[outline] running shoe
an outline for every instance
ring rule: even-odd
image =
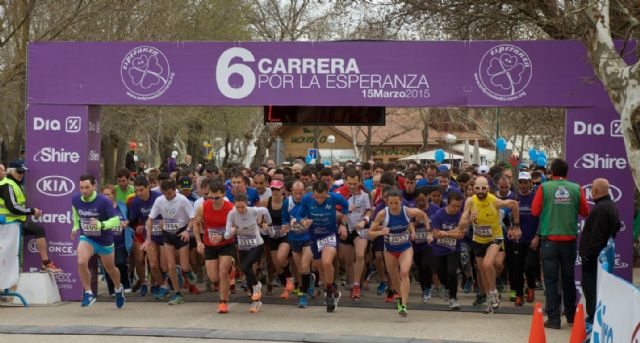
[[[294,288],[293,292],[292,292],[294,296],[299,297],[303,295],[303,293],[300,289],[300,287],[295,287],[297,288]]]
[[[154,296],[156,300],[160,300],[166,297],[169,293],[169,289],[165,287],[159,287],[158,291],[157,292]]]
[[[490,314],[495,313],[492,304],[488,303],[483,310],[482,313],[486,314]]]
[[[148,293],[148,286],[145,284],[144,284],[139,287],[140,292],[140,296],[146,296]]]
[[[458,303],[456,298],[452,298],[448,300],[449,305],[449,309],[454,310],[460,310],[461,307],[460,307],[459,303]]]
[[[288,292],[292,292],[294,289],[294,284],[293,279],[292,277],[288,277],[287,279],[286,277],[286,286],[285,288]]]
[[[427,302],[431,297],[431,290],[430,288],[426,288],[423,290],[422,301],[423,303],[427,303]]]
[[[530,288],[528,289],[527,290],[526,301],[530,303],[534,302],[535,298],[535,290]]]
[[[132,288],[132,292],[134,293],[139,292],[137,291],[141,288],[142,284],[140,280],[136,281]]]
[[[487,298],[486,295],[482,294],[476,294],[476,298],[473,303],[473,306],[483,306],[487,302]]]
[[[258,284],[253,287],[253,292],[251,296],[252,301],[256,302],[260,301],[261,297],[261,293],[262,285],[259,281]]]
[[[42,265],[41,270],[43,272],[45,272],[53,274],[61,273],[62,271],[62,269],[58,268],[54,263],[50,261],[47,265]]]
[[[190,270],[191,271],[186,272],[186,275],[190,284],[196,284],[198,281],[198,277],[194,272]]]
[[[383,295],[386,290],[387,292],[388,286],[388,285],[386,281],[381,281],[378,286],[376,291],[377,295]]]
[[[169,302],[167,303],[170,305],[178,305],[184,303],[184,300],[180,293],[175,293],[171,298]]]
[[[81,305],[83,307],[89,307],[95,303],[96,301],[96,299],[92,293],[85,292],[83,296],[83,299]]]
[[[395,291],[387,289],[387,295],[385,299],[385,302],[395,302],[398,297],[399,297],[397,293]]]
[[[174,290],[178,290],[183,287],[184,283],[184,279],[185,280],[182,273],[181,268],[180,266],[176,266],[176,271],[178,280],[178,284],[177,287],[174,285],[173,284]]]
[[[303,294],[299,299],[298,308],[307,308],[308,306],[308,300],[307,295]]]
[[[338,307],[338,303],[341,296],[341,292],[337,291],[335,291],[329,295],[331,296],[326,298],[327,310],[327,312],[334,312]]]
[[[466,294],[469,294],[471,291],[473,287],[473,280],[469,278],[465,283],[463,288],[463,292]]]
[[[124,307],[125,303],[125,297],[123,292],[121,291],[119,292],[115,292],[115,303],[117,308],[120,309]]]
[[[286,288],[285,288],[280,295],[280,298],[283,299],[288,299],[289,297],[289,290],[288,292]]]
[[[190,294],[192,294],[197,295],[201,293],[201,292],[194,283],[189,283],[188,289]]]
[[[499,296],[497,292],[492,292],[490,293],[491,299],[491,306],[492,306],[494,310],[497,310],[499,308],[500,302]]]
[[[360,300],[361,294],[361,289],[359,285],[354,285],[351,290],[351,297],[352,301],[357,302]]]
[[[515,290],[511,290],[509,293],[509,301],[515,301],[516,299],[516,294]]]
[[[228,307],[226,302],[220,302],[218,306],[218,311],[216,311],[220,314],[223,314],[228,313]]]
[[[252,313],[258,313],[262,305],[262,302],[260,301],[255,301],[251,304],[249,312]]]
[[[524,303],[524,301],[523,297],[519,296],[516,296],[515,301],[515,306],[518,307],[522,307]]]
[[[400,302],[399,301],[397,306],[398,314],[403,318],[407,316],[407,314],[408,314],[406,305],[400,304]]]
[[[316,278],[315,274],[311,273],[310,276],[310,280],[308,289],[307,294],[309,298],[316,298],[315,288],[315,284]]]

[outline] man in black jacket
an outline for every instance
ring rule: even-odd
[[[591,186],[591,197],[595,203],[586,220],[580,238],[579,253],[582,263],[582,287],[586,302],[586,312],[588,316],[586,321],[592,324],[596,305],[597,261],[598,256],[600,252],[606,245],[609,238],[615,237],[621,226],[617,209],[609,194],[609,181],[603,178],[599,178],[594,180]]]

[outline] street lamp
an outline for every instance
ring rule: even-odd
[[[449,133],[445,136],[445,140],[448,145],[450,161],[451,166],[453,167],[454,164],[452,158],[452,144],[454,144],[456,142],[457,138],[455,135]]]
[[[332,146],[335,142],[335,140],[336,140],[334,135],[330,135],[328,136],[327,137],[327,141],[330,145],[330,150],[331,158],[330,156],[331,165],[333,165],[333,161]]]

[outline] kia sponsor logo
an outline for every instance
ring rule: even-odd
[[[62,125],[60,121],[56,119],[47,119],[42,117],[34,116],[33,129],[35,131],[62,131]],[[65,119],[64,131],[68,133],[76,133],[80,131],[81,127],[81,117],[75,116],[70,116]]]
[[[53,224],[71,224],[73,223],[72,219],[72,215],[71,211],[67,211],[67,212],[63,214],[55,213],[43,213],[41,217],[39,218],[32,217],[33,221],[38,223]]]
[[[34,155],[33,160],[37,162],[54,163],[78,163],[80,160],[80,154],[77,152],[67,151],[63,148],[57,149],[53,147],[44,147]]]
[[[574,163],[574,167],[580,169],[625,169],[627,166],[627,162],[626,158],[618,157],[613,157],[608,154],[601,155],[597,153],[586,153],[582,156]]]
[[[619,201],[622,197],[622,191],[616,186],[612,184],[609,184],[609,193],[611,197],[611,199],[615,202]],[[591,196],[591,184],[589,184],[582,186],[582,187],[585,193],[586,199],[589,204],[595,204]]]
[[[36,185],[37,190],[41,193],[50,196],[55,197],[59,197],[67,195],[71,193],[75,190],[75,185],[73,181],[68,178],[64,176],[56,175],[46,176],[37,180]]]

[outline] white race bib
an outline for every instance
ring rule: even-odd
[[[316,241],[318,249],[318,251],[322,251],[325,246],[332,247],[336,248],[336,235],[331,235]]]
[[[177,233],[177,232],[180,228],[178,222],[174,220],[169,219],[165,219],[167,220],[164,220],[164,230],[171,233]]]
[[[282,225],[274,225],[269,228],[269,233],[271,237],[276,238],[281,238],[287,235],[283,232],[283,228]]]
[[[241,250],[249,250],[257,246],[258,246],[258,241],[256,236],[238,236],[237,241],[238,248]]]
[[[90,218],[81,218],[80,221],[81,228],[85,236],[100,236],[101,234],[101,230],[96,226],[98,225],[92,225],[90,222]]]
[[[152,220],[152,236],[162,236],[162,221],[160,220]]]
[[[207,228],[206,231],[209,241],[213,242],[214,239],[219,236],[223,236],[225,232],[225,228]]]
[[[490,226],[486,226],[474,225],[474,235],[484,238],[491,238],[492,236],[492,229]]]
[[[455,250],[457,242],[457,240],[452,238],[439,238],[441,239],[437,239],[437,244],[440,246],[447,248],[451,250]]]
[[[369,228],[364,228],[360,230],[357,230],[359,237],[368,239],[368,236]]]
[[[415,239],[414,243],[426,243],[427,241],[427,232],[426,232],[423,227],[422,230],[418,229],[416,230]]]
[[[409,233],[407,232],[403,232],[401,233],[391,233],[389,234],[385,237],[388,244],[393,245],[401,245],[406,243],[409,242]]]

